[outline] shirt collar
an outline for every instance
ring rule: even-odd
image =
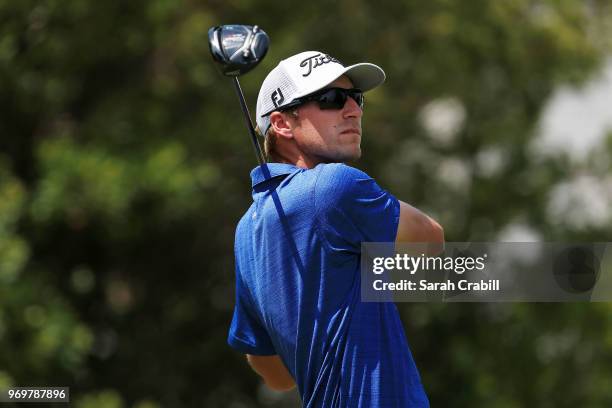
[[[281,176],[286,176],[295,172],[302,169],[291,164],[279,163],[267,163],[266,165],[270,174],[270,179]],[[251,171],[252,188],[254,188],[258,185],[264,183],[266,180],[265,174],[265,170],[262,170],[262,166],[258,166]]]

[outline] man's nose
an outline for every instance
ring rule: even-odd
[[[347,97],[347,101],[345,103],[343,110],[343,116],[346,117],[360,117],[364,114],[362,109],[353,98],[349,97]]]

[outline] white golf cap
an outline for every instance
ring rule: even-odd
[[[385,79],[385,72],[376,65],[369,63],[360,63],[346,67],[336,59],[327,54],[317,51],[306,51],[283,60],[269,73],[263,82],[258,95],[256,111],[256,122],[261,134],[265,135],[270,126],[269,114],[288,105],[296,99],[313,93],[325,87],[342,75],[346,75],[352,82],[354,87],[360,89],[365,92],[374,88],[383,83]]]

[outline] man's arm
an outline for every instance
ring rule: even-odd
[[[435,243],[444,243],[444,232],[442,227],[434,220],[419,210],[404,202],[400,201],[400,217],[396,239],[396,242],[412,242]]]
[[[295,386],[295,382],[278,355],[266,356],[247,355],[247,359],[252,368],[261,376],[268,387],[277,391],[287,391],[291,389]]]

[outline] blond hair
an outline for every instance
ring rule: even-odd
[[[264,140],[264,150],[265,156],[267,161],[273,161],[271,162],[277,161],[276,148],[276,141],[277,135],[271,126],[266,133]]]

